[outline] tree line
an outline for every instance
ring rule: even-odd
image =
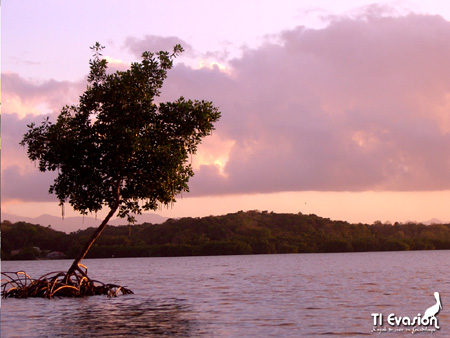
[[[296,214],[282,214],[263,211],[242,211],[221,216],[212,216],[200,218],[191,218],[169,219],[161,224],[146,223],[135,225],[107,226],[103,234],[92,247],[87,256],[91,258],[186,256],[260,254],[386,251],[450,249],[450,224],[394,223],[353,224],[343,221],[335,221],[314,215]],[[45,258],[51,253],[59,253],[55,257],[75,258],[82,245],[96,229],[90,228],[68,234],[38,225],[22,222],[12,223],[6,220],[1,223],[1,251],[2,259],[34,259]]]

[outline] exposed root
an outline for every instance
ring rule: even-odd
[[[55,272],[49,273],[39,278],[34,280],[23,271],[15,272],[2,272],[1,289],[1,294],[2,298],[6,298],[11,297],[16,298],[39,297],[45,298],[60,297],[79,297],[97,295],[106,295],[109,297],[114,297],[118,296],[120,292],[125,295],[134,293],[130,290],[121,286],[113,284],[107,284],[91,279],[87,276],[87,268],[80,264],[80,266],[85,268],[85,272],[78,268],[70,277],[64,272]]]

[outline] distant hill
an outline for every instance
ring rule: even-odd
[[[98,218],[77,216],[78,217],[65,217],[63,220],[62,217],[54,216],[48,214],[44,214],[38,217],[27,217],[19,216],[1,212],[1,221],[7,220],[13,223],[22,221],[33,224],[38,224],[45,227],[49,225],[55,230],[70,233],[79,230],[83,230],[92,227],[98,227],[102,219]],[[148,223],[159,224],[164,223],[168,218],[157,214],[145,213],[146,214],[136,216],[136,224]],[[109,222],[110,225],[118,226],[127,224],[126,219],[116,218]],[[420,223],[427,225],[438,224],[443,224],[444,222],[436,218]],[[415,223],[411,221],[406,223]]]
[[[45,227],[49,225],[55,230],[62,231],[66,233],[70,233],[79,230],[83,230],[92,227],[98,227],[102,220],[103,219],[91,217],[84,217],[80,216],[76,217],[65,217],[65,218],[44,214],[38,217],[33,218],[29,217],[24,217],[5,213],[1,213],[1,221],[7,220],[13,223],[22,221],[33,224],[38,224]],[[142,215],[138,215],[136,218],[138,223],[148,223],[159,224],[168,219],[156,214],[147,213]],[[110,225],[126,225],[127,223],[126,219],[116,218],[109,222]]]
[[[441,220],[436,218],[433,218],[425,222],[422,223],[428,225],[437,224],[441,224],[446,223]]]
[[[450,224],[438,224],[428,225],[412,222],[402,224],[398,223],[351,224],[344,221],[335,221],[312,214],[277,214],[254,210],[245,212],[241,211],[227,215],[192,218],[168,219],[162,224],[148,223],[138,224],[131,226],[107,226],[100,237],[91,248],[87,256],[91,258],[123,257],[190,256],[248,254],[304,253],[385,251],[422,250],[450,250]],[[52,258],[54,254],[70,258],[74,258],[82,246],[96,229],[92,228],[68,234],[46,226],[35,225],[21,221],[14,223],[1,221],[1,255],[4,260],[15,259]]]

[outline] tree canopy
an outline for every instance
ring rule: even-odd
[[[212,132],[214,123],[219,119],[221,114],[211,101],[186,100],[183,96],[174,102],[156,103],[168,70],[172,68],[174,60],[183,50],[179,44],[175,46],[172,53],[164,51],[153,53],[147,51],[142,54],[142,61],[133,63],[127,71],[108,72],[108,62],[100,56],[104,47],[97,43],[92,48],[94,55],[90,62],[90,70],[87,89],[81,96],[77,105],[65,106],[54,124],[47,118],[39,125],[31,124],[21,143],[27,149],[29,159],[38,162],[40,171],[58,171],[57,177],[48,192],[55,193],[62,205],[67,202],[77,211],[83,214],[99,211],[104,205],[113,210],[119,210],[119,216],[134,220],[133,214],[140,213],[144,210],[155,210],[160,203],[166,205],[175,202],[175,196],[182,191],[188,191],[188,181],[193,172],[188,155],[195,153],[198,145],[204,137]]]
[[[82,279],[77,277],[77,273],[87,278],[80,263],[106,226],[111,217],[118,211],[119,217],[127,217],[130,224],[134,221],[134,214],[140,214],[144,210],[155,210],[159,204],[172,204],[178,193],[189,190],[188,181],[194,175],[188,156],[195,153],[201,140],[212,132],[215,123],[222,115],[210,101],[186,100],[183,96],[173,102],[158,103],[154,101],[159,95],[168,71],[173,67],[173,61],[183,50],[179,44],[175,46],[172,53],[161,51],[157,53],[143,52],[142,61],[132,63],[130,69],[124,71],[108,72],[107,59],[101,58],[103,47],[97,42],[92,48],[94,55],[90,62],[87,90],[81,95],[77,105],[65,106],[54,124],[47,117],[40,126],[31,124],[21,143],[27,150],[30,159],[38,162],[40,171],[58,171],[57,176],[49,191],[56,194],[62,206],[67,202],[77,211],[83,214],[100,211],[106,205],[110,211],[79,253],[61,283],[71,287]]]

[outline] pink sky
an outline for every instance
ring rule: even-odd
[[[206,139],[192,160],[196,175],[190,181],[191,192],[182,196],[172,209],[162,209],[156,212],[167,217],[200,216],[254,209],[294,213],[301,212],[354,222],[393,221],[425,221],[435,218],[450,222],[450,10],[444,2],[384,1],[372,5],[365,1],[250,1],[246,2],[170,1],[158,2],[136,1],[66,1],[24,1],[19,3],[8,2],[2,6],[2,212],[32,217],[45,213],[60,215],[58,200],[47,192],[55,174],[40,173],[27,158],[25,149],[17,145],[30,122],[39,121],[47,114],[55,118],[63,105],[75,103],[85,88],[91,45],[98,40],[107,47],[104,54],[113,68],[123,69],[145,50],[158,51],[180,43],[187,49],[171,71],[163,89],[161,100],[172,100],[182,95],[188,98],[212,100],[222,110],[222,118],[212,136]],[[74,215],[67,205],[66,214]]]

